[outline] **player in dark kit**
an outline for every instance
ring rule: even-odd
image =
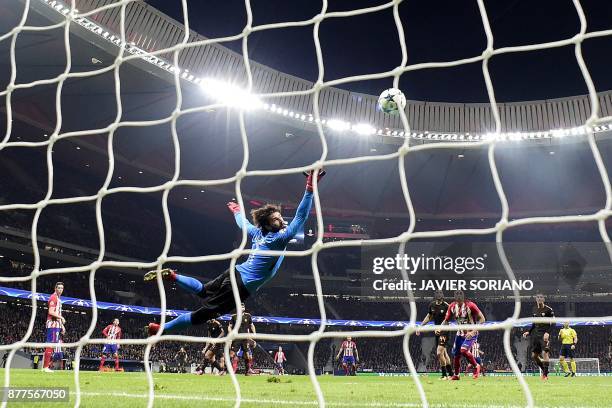
[[[532,358],[538,367],[540,367],[542,374],[541,378],[544,380],[548,380],[549,366],[549,357],[550,349],[549,344],[550,330],[554,327],[554,323],[536,323],[534,322],[531,327],[530,330],[523,333],[523,337],[531,336],[531,348]],[[544,303],[545,299],[543,293],[538,293],[536,296],[536,304],[533,309],[532,316],[535,317],[554,317],[554,313],[553,309]]]
[[[175,360],[177,364],[177,371],[180,373],[184,373],[186,372],[185,368],[187,361],[187,353],[183,347],[182,346],[175,356]]]
[[[236,372],[238,363],[238,358],[236,358],[237,353],[242,352],[242,356],[245,362],[246,369],[245,374],[246,375],[256,374],[253,368],[253,350],[257,343],[251,339],[242,339],[234,344],[230,353],[232,365],[234,372]],[[239,333],[250,333],[255,334],[256,332],[255,327],[253,323],[251,314],[245,310],[245,305],[241,303],[242,313],[242,321],[239,329]],[[233,314],[230,322],[228,326],[228,331],[231,331],[236,324],[237,314]]]
[[[224,374],[224,370],[216,360],[218,350],[222,349],[222,343],[218,343],[208,342],[203,350],[204,358],[204,364],[202,369],[202,373],[204,371],[207,365],[211,365],[211,370],[215,368],[217,369],[219,374]],[[207,322],[208,330],[207,337],[214,338],[222,338],[225,334],[223,327],[219,321],[215,319],[212,319]]]
[[[421,327],[425,325],[432,320],[436,325],[439,325],[444,321],[449,305],[444,299],[443,291],[436,291],[434,295],[434,300],[429,304],[428,313],[421,323]],[[441,379],[447,379],[452,376],[452,372],[451,361],[446,348],[448,338],[448,334],[443,332],[438,332],[435,337],[437,346],[436,353],[438,357],[442,373]],[[419,337],[420,333],[418,329],[415,334]]]

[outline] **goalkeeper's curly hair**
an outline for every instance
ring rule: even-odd
[[[269,226],[269,218],[273,213],[281,211],[280,207],[272,204],[268,204],[260,208],[251,210],[251,216],[253,220],[254,225],[263,229]]]

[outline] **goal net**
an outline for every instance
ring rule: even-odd
[[[0,276],[0,283],[31,282],[31,312],[27,334],[16,341],[0,345],[0,351],[9,351],[4,378],[4,387],[12,385],[11,367],[20,348],[55,347],[53,343],[35,342],[31,339],[37,315],[42,313],[37,292],[37,280],[45,276],[90,271],[88,283],[93,312],[87,333],[74,343],[65,343],[62,347],[75,349],[74,381],[77,405],[82,402],[79,374],[81,354],[87,345],[103,345],[107,340],[97,336],[98,304],[95,285],[97,270],[106,267],[161,269],[169,263],[191,263],[229,259],[233,271],[239,257],[251,254],[245,229],[238,249],[224,254],[192,257],[170,256],[169,251],[173,237],[173,227],[168,209],[168,196],[173,189],[184,187],[208,188],[233,182],[236,200],[244,208],[242,188],[246,178],[287,175],[297,176],[306,171],[324,168],[331,173],[337,166],[384,161],[397,162],[403,197],[410,220],[408,228],[393,238],[323,241],[325,206],[320,201],[316,180],[314,184],[314,206],[316,210],[316,239],[311,248],[303,251],[268,251],[267,255],[310,258],[320,314],[317,329],[307,334],[239,334],[239,324],[221,340],[227,359],[231,342],[245,339],[305,342],[309,343],[308,372],[319,405],[324,407],[326,402],[315,372],[314,349],[321,340],[345,338],[346,332],[328,327],[317,257],[323,249],[366,245],[398,245],[400,255],[409,241],[466,235],[477,236],[494,235],[505,276],[512,281],[515,276],[502,245],[505,233],[510,229],[534,224],[597,222],[602,240],[610,253],[610,241],[605,224],[612,207],[611,185],[594,133],[612,119],[601,114],[598,95],[582,55],[582,44],[584,39],[612,35],[611,31],[587,32],[586,19],[579,0],[572,1],[581,26],[572,38],[551,42],[496,49],[484,1],[477,2],[488,45],[480,54],[467,59],[411,65],[404,38],[398,0],[371,7],[338,12],[327,12],[327,2],[323,0],[320,12],[310,20],[254,25],[250,2],[246,0],[247,22],[241,34],[221,38],[199,39],[191,35],[187,0],[181,0],[184,24],[174,34],[176,42],[166,47],[158,47],[156,38],[148,38],[148,47],[134,45],[147,33],[139,33],[130,25],[140,11],[136,2],[103,0],[92,1],[22,0],[13,3],[19,17],[10,31],[0,34],[0,43],[6,44],[10,69],[8,83],[0,92],[0,96],[5,102],[6,128],[0,143],[0,150],[15,148],[44,149],[47,159],[48,190],[44,198],[34,204],[8,203],[0,205],[0,211],[29,210],[34,212],[30,241],[34,257],[34,269],[28,276],[14,277]],[[400,111],[397,129],[378,128],[372,124],[359,124],[322,115],[321,96],[332,87],[368,79],[391,78],[396,89],[403,73],[421,69],[450,67],[480,62],[490,103],[492,126],[480,135],[442,134],[428,137],[413,133],[406,112]],[[508,198],[496,165],[496,149],[500,144],[517,139],[550,138],[574,134],[587,142],[605,191],[605,206],[589,213],[561,216],[544,216],[510,219]],[[504,133],[489,68],[489,60],[496,55],[546,49],[573,45],[576,60],[589,92],[590,112],[585,122],[576,129],[534,133]],[[489,169],[502,210],[494,227],[459,229],[449,228],[433,231],[416,231],[416,219],[405,163],[414,152],[442,149],[486,149]],[[393,10],[402,56],[400,65],[388,72],[324,81],[324,62],[319,35],[321,22],[327,19],[364,15],[385,9]],[[181,176],[181,140],[176,130],[177,122],[187,114],[229,107],[237,111],[244,159],[233,177],[187,179]],[[320,75],[311,87],[287,91],[255,92],[254,64],[249,59],[249,37],[252,33],[295,26],[311,26]],[[103,222],[103,203],[114,195],[127,192],[137,194],[160,193],[166,231],[163,249],[154,262],[108,260],[105,254],[105,237],[109,233]],[[282,169],[249,170],[249,146],[257,142],[248,137],[244,124],[246,112],[254,108],[312,124],[322,147],[320,157],[306,165]],[[39,224],[45,209],[80,202],[94,203],[100,248],[97,259],[85,266],[50,268],[41,267]],[[143,128],[168,123],[172,136],[174,169],[171,180],[148,187],[110,187],[117,164],[113,148],[114,135],[122,128]],[[75,140],[108,133],[107,155],[109,164],[105,179],[95,194],[60,198],[54,197],[54,149],[61,140]],[[177,103],[168,115],[149,120],[126,120],[121,114],[126,103],[121,94],[121,68],[130,63],[144,63],[147,70],[160,70],[172,76]],[[61,102],[66,81],[106,74],[113,77],[116,108],[112,122],[104,127],[65,131],[62,125],[77,112],[64,111]],[[22,83],[18,81],[20,68],[16,62],[18,38],[26,33],[39,33],[62,29],[66,62],[61,72],[53,78]],[[33,142],[19,140],[12,128],[16,92],[48,85],[56,86],[56,123],[45,140]],[[213,77],[201,78],[190,72],[182,54],[191,48],[242,40],[242,65],[244,69],[241,86],[229,85]],[[402,139],[394,153],[342,158],[328,158],[328,133],[335,131],[347,131],[364,135],[390,135]],[[512,328],[533,323],[559,323],[570,319],[541,317],[519,318],[521,303],[520,291],[514,287],[514,308],[511,318],[486,326],[466,325],[466,329],[503,331],[504,353],[525,397],[525,406],[535,406],[532,393],[517,364],[511,343]],[[416,331],[417,311],[413,291],[408,287],[404,296],[409,300],[410,322],[389,330],[353,330],[352,338],[400,339],[406,364],[417,389],[420,404],[428,407],[428,398],[408,347]],[[72,65],[71,57],[72,32],[85,30],[96,36],[98,44],[113,45],[115,60],[102,68],[84,71]],[[164,340],[201,344],[218,339],[185,335],[164,335],[163,331],[149,338],[117,340],[121,346],[137,345],[145,348],[144,358],[148,390],[148,406],[153,406],[157,394],[149,362],[153,346]],[[182,106],[185,84],[202,87],[209,99],[207,104],[194,107]],[[166,290],[158,273],[162,327],[168,320]],[[303,96],[309,103],[300,111],[285,107],[282,101],[293,96]],[[578,359],[580,372],[599,371],[598,359]],[[41,12],[52,21],[45,26],[28,25],[29,16]],[[571,317],[573,323],[611,321],[611,316]],[[237,405],[242,400],[241,389],[234,373],[230,371]],[[424,332],[457,330],[446,326],[429,326],[419,329]],[[230,274],[236,305],[240,303],[235,275]],[[407,269],[401,268],[402,275],[409,281]],[[111,20],[118,23],[112,27],[104,26]],[[241,319],[241,310],[237,307],[238,323]],[[419,143],[428,138],[434,143]],[[218,67],[209,67],[213,75]]]
[[[601,374],[599,360],[599,358],[575,358],[574,360],[576,363],[576,374],[586,374],[597,375]],[[559,359],[555,358],[556,359],[550,359],[550,371],[560,375],[565,373]],[[565,359],[569,363],[569,359]]]

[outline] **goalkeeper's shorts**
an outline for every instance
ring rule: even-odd
[[[216,278],[204,285],[198,296],[204,300],[202,307],[191,313],[191,318],[192,324],[202,324],[209,320],[231,312],[235,310],[236,306],[233,294],[230,277],[230,271],[228,269]],[[235,276],[241,302],[244,302],[249,296],[249,292],[243,283],[241,278],[240,273],[236,272]]]

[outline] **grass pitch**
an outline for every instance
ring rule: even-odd
[[[420,407],[421,403],[415,385],[410,377],[343,377],[319,376],[319,381],[328,406],[337,407]],[[464,376],[460,381],[441,381],[434,377],[421,377],[430,406],[447,407],[510,407],[525,406],[526,402],[517,379],[513,377],[487,377],[476,380]],[[235,393],[229,376],[220,377],[208,375],[198,376],[187,374],[155,374],[155,407],[233,407],[235,402]],[[587,377],[565,378],[552,376],[546,383],[535,377],[526,377],[537,407],[612,407],[612,377]],[[144,373],[116,373],[80,372],[81,407],[146,407],[149,387]],[[284,376],[273,382],[270,376],[238,376],[242,394],[242,407],[300,407],[317,406],[315,393],[308,376]],[[75,401],[74,372],[62,371],[47,374],[40,371],[13,369],[11,373],[11,385],[27,387],[70,387],[70,403],[10,403],[9,407],[46,407],[73,406]],[[0,381],[4,381],[4,370],[0,370]]]

